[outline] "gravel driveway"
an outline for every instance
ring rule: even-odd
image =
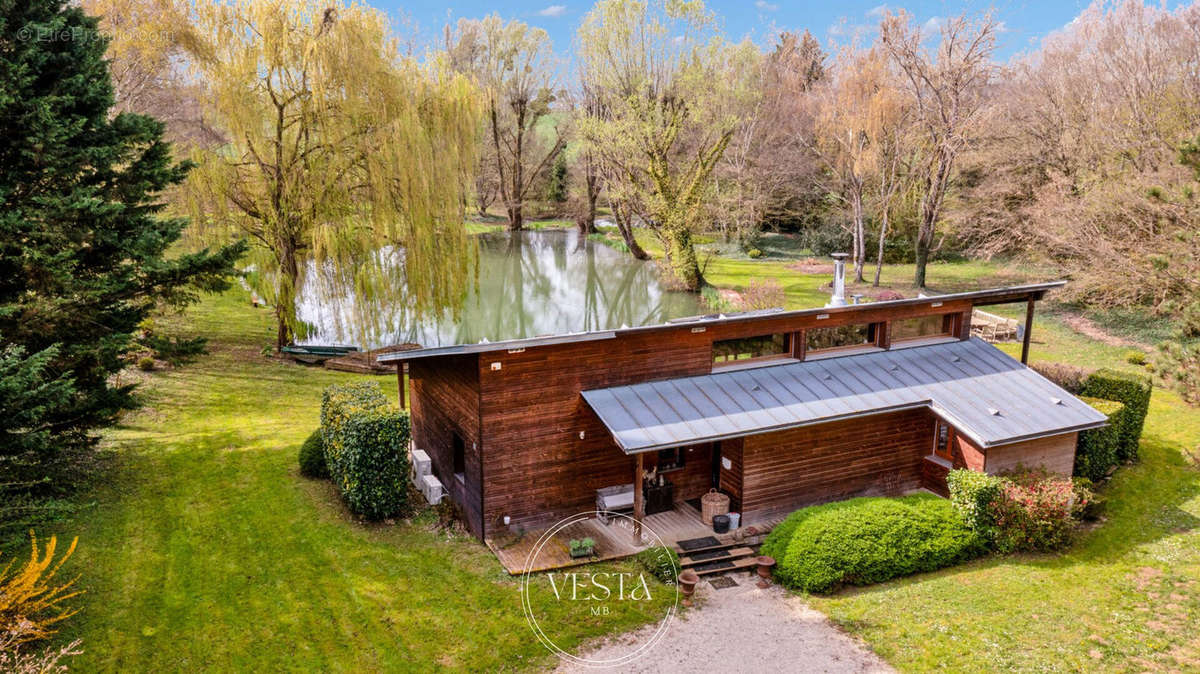
[[[822,614],[810,608],[799,598],[774,585],[765,590],[757,589],[751,576],[740,572],[732,576],[739,586],[716,590],[703,580],[697,587],[698,603],[673,621],[663,639],[645,656],[619,668],[623,672],[850,672],[857,673],[894,671],[889,665],[858,642],[834,628]],[[627,652],[629,641],[647,639],[654,630],[654,625],[595,644],[581,656],[596,654],[602,659]],[[596,673],[597,669],[564,663],[557,671]]]

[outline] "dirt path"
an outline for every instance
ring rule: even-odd
[[[714,589],[705,581],[697,587],[698,604],[673,621],[664,637],[646,656],[620,668],[621,672],[834,672],[838,673],[893,672],[892,668],[858,642],[834,628],[822,614],[810,608],[799,598],[775,586],[761,591],[745,573],[731,575],[739,586],[725,589]],[[628,651],[628,643],[647,638],[655,630],[653,626],[606,640],[580,656],[613,657]],[[557,672],[595,672],[598,670],[575,665],[563,665]]]

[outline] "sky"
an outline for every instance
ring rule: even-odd
[[[1018,53],[1032,50],[1045,35],[1065,26],[1089,4],[1079,0],[997,0],[993,2],[924,0],[884,4],[877,0],[829,0],[817,1],[773,0],[709,0],[705,3],[717,16],[726,37],[735,40],[748,37],[760,44],[769,44],[776,33],[785,30],[800,32],[807,28],[824,44],[847,41],[856,30],[871,31],[886,10],[904,8],[921,22],[933,28],[941,18],[994,7],[1002,26],[996,58],[1003,61]],[[369,4],[388,12],[396,21],[415,25],[423,41],[440,43],[443,25],[461,18],[478,18],[494,12],[506,19],[516,19],[545,29],[552,39],[556,53],[569,58],[575,29],[593,3],[587,0],[507,0],[500,2],[481,0],[457,0],[441,3],[394,0],[365,0]]]

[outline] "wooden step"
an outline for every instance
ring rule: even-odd
[[[690,567],[698,576],[702,576],[725,573],[740,570],[748,570],[757,566],[757,555],[734,558],[723,558],[700,564],[696,566]]]
[[[729,561],[750,556],[756,556],[755,551],[749,547],[742,546],[721,550],[713,550],[706,552],[696,551],[680,558],[680,568],[692,568],[718,561]]]
[[[695,554],[718,550],[725,550],[742,547],[749,547],[744,541],[733,541],[731,542],[723,542],[716,545],[686,550],[681,549],[676,545],[672,547],[681,557],[688,556]]]

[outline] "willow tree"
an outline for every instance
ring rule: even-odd
[[[385,15],[364,6],[312,1],[283,3],[272,0],[202,0],[196,7],[196,23],[207,44],[195,64],[206,87],[209,115],[230,141],[223,147],[196,155],[199,166],[188,181],[189,202],[205,237],[247,236],[253,243],[254,281],[260,294],[276,308],[278,349],[307,332],[297,315],[297,292],[307,274],[336,274],[361,297],[364,308],[377,293],[403,286],[405,308],[413,317],[429,316],[460,303],[469,287],[474,252],[462,225],[463,185],[469,185],[479,118],[474,89],[466,78],[450,74],[436,57],[421,63],[401,55]]]
[[[601,100],[597,113],[580,120],[581,135],[605,165],[605,184],[626,240],[632,239],[632,224],[636,220],[654,232],[663,245],[671,273],[680,286],[695,291],[704,283],[693,244],[693,234],[702,223],[703,201],[712,186],[711,175],[728,144],[738,121],[727,112],[731,47],[716,34],[713,17],[700,0],[601,0],[586,16],[577,34],[581,76]]]

